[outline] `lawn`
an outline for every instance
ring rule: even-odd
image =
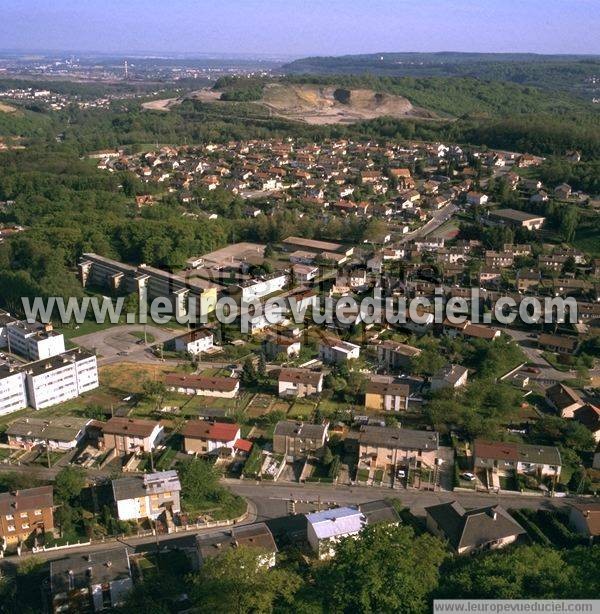
[[[379,483],[383,480],[384,474],[384,473],[383,469],[376,469],[373,476],[373,481]]]
[[[578,231],[573,242],[574,247],[579,249],[587,253],[592,257],[600,257],[600,243],[598,240],[598,234],[596,229],[592,228],[585,228]]]
[[[369,477],[369,469],[365,468],[361,468],[357,470],[357,475],[356,479],[359,481],[367,481]]]
[[[315,408],[315,404],[313,403],[300,400],[296,400],[288,411],[288,418],[296,420],[296,419],[303,420],[309,419]]]

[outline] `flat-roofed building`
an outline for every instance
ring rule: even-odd
[[[339,253],[349,257],[353,254],[355,248],[344,246],[338,243],[329,242],[303,238],[301,237],[291,236],[283,240],[283,244],[295,250],[304,250],[319,253],[326,252]]]
[[[25,373],[20,369],[16,369],[7,365],[0,365],[0,415],[4,415],[26,408],[28,404],[27,398],[26,377]]]
[[[30,323],[26,321],[16,321],[7,325],[6,329],[7,341],[7,346],[13,352],[29,360],[34,361],[52,357],[61,354],[65,352],[64,336],[60,333],[54,331],[51,324],[44,324],[37,322]]]
[[[77,348],[55,356],[19,367],[25,372],[28,402],[34,409],[41,409],[76,398],[82,394],[97,388],[99,384],[96,355],[90,352]]]

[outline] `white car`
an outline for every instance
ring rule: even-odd
[[[460,474],[460,478],[464,480],[470,481],[474,481],[476,478],[476,477],[473,473],[467,472],[465,472]]]
[[[400,478],[404,478],[406,477],[406,473],[405,470],[399,469],[397,472],[397,477]]]

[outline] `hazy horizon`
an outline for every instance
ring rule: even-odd
[[[600,4],[595,0],[532,0],[495,2],[468,0],[372,0],[369,4],[355,0],[308,0],[292,3],[270,0],[227,0],[218,4],[204,0],[172,0],[166,5],[155,0],[129,0],[125,3],[109,0],[97,4],[89,0],[53,0],[51,6],[40,7],[32,0],[6,0],[0,25],[0,44],[5,51],[26,53],[37,51],[117,54],[178,55],[213,55],[301,57],[396,52],[431,52],[518,53],[600,55]]]

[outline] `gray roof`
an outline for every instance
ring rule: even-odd
[[[399,523],[400,521],[398,514],[394,508],[388,501],[382,500],[377,500],[359,504],[358,508],[366,518],[368,525],[380,523],[384,522],[389,523]]]
[[[73,441],[87,424],[91,422],[91,419],[71,416],[61,416],[63,417],[49,418],[45,419],[33,417],[23,417],[16,420],[9,425],[6,431],[7,436],[11,437],[26,437],[34,439],[40,439],[56,441],[69,442]]]
[[[198,535],[196,538],[196,543],[199,555],[202,560],[216,556],[230,548],[235,548],[241,546],[258,548],[273,553],[277,552],[277,547],[270,531],[266,524],[261,522],[248,525],[239,526],[227,531],[219,532],[207,535]]]
[[[525,534],[523,527],[512,518],[505,509],[498,505],[479,508],[467,511],[459,502],[455,501],[425,508],[426,512],[435,522],[456,551],[466,547],[471,548],[482,547],[491,542],[508,537]]]
[[[460,379],[467,371],[468,374],[468,369],[464,366],[452,364],[448,364],[439,371],[433,375],[433,379],[440,379],[445,381],[451,384],[456,384]]]
[[[75,554],[59,560],[51,561],[50,566],[50,578],[52,594],[64,593],[74,589],[86,589],[91,584],[103,584],[131,577],[131,573],[127,548],[120,547],[112,549],[83,554]]]
[[[313,439],[322,439],[326,430],[326,425],[313,424],[290,420],[285,420],[277,423],[274,432],[274,436],[282,436]]]
[[[113,494],[115,501],[131,499],[153,494],[159,494],[165,492],[181,491],[181,486],[177,472],[173,470],[117,479],[112,481]]]
[[[369,426],[362,426],[358,439],[360,444],[364,445],[385,446],[392,448],[415,450],[438,450],[439,438],[437,431],[421,431],[391,427]]]

